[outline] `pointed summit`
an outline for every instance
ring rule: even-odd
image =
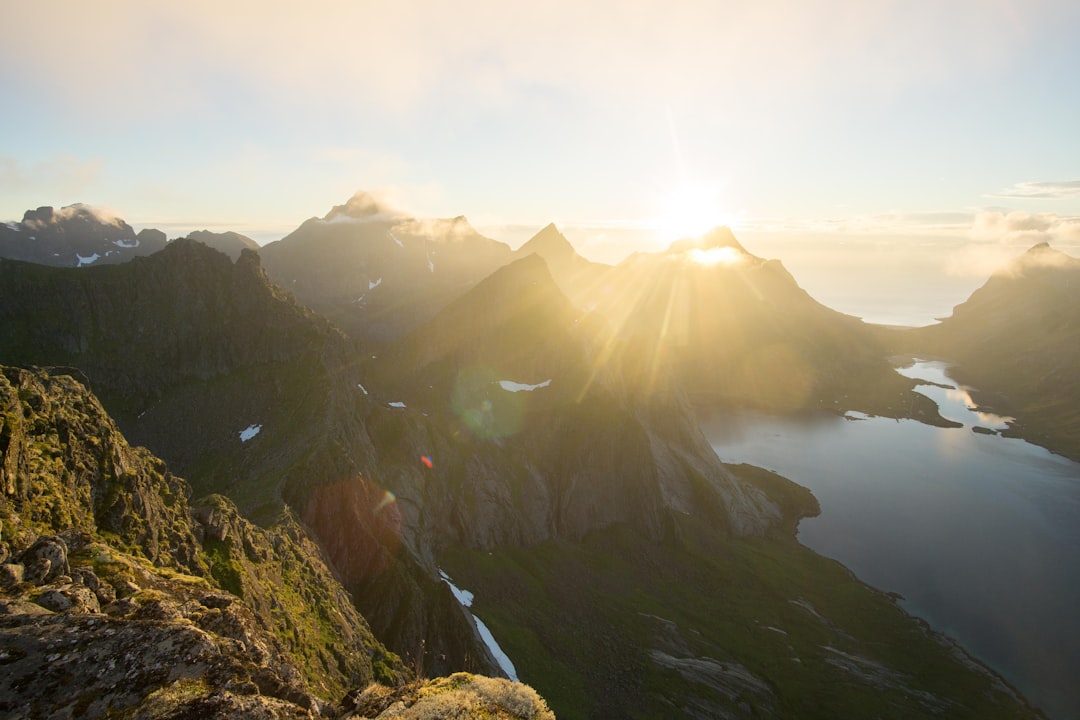
[[[1042,268],[1075,269],[1080,266],[1080,260],[1051,247],[1048,242],[1041,242],[1035,245],[995,274],[1015,275],[1027,270]]]
[[[519,257],[534,253],[548,260],[571,257],[577,254],[574,248],[566,238],[557,228],[554,223],[549,223],[525,243],[518,251]]]

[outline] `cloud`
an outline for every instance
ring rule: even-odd
[[[1054,199],[1080,196],[1080,179],[1071,181],[1049,182],[1026,182],[1018,183],[1010,187],[988,195],[988,197],[998,198],[1041,199],[1045,198]]]
[[[81,218],[89,218],[99,223],[108,225],[121,226],[124,222],[121,216],[113,210],[105,207],[97,207],[79,203],[73,205],[65,206],[58,210],[53,210],[47,217],[39,218],[31,218],[24,224],[31,229],[42,229],[48,226]]]
[[[1062,242],[1068,244],[1080,243],[1080,217],[1063,217],[1053,213],[1029,213],[1021,211],[1010,211],[992,210],[980,212],[976,215],[970,231],[970,237],[977,242],[990,242],[1006,245],[1024,245],[1028,246],[1044,242]]]
[[[411,111],[445,87],[439,111],[512,104],[518,88],[558,88],[587,97],[676,97],[708,90],[718,97],[778,97],[776,83],[809,96],[826,89],[887,95],[975,68],[982,71],[1004,62],[1022,43],[1012,18],[975,0],[916,8],[900,0],[872,3],[823,0],[813,5],[771,0],[758,2],[658,3],[647,0],[556,0],[526,4],[488,0],[375,3],[333,0],[307,5],[236,0],[232,2],[132,3],[125,1],[46,3],[13,0],[4,15],[9,32],[0,48],[2,64],[30,69],[30,84],[73,99],[77,107],[157,114],[164,107],[188,113],[253,99],[310,110],[312,101],[340,102],[366,111]],[[1025,13],[1032,22],[1050,12],[1036,6]]]

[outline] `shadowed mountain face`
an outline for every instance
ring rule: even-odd
[[[476,233],[464,217],[438,220],[416,220],[379,206],[371,197],[360,192],[344,205],[334,207],[323,219],[311,218],[285,238],[262,248],[260,254],[272,281],[294,293],[299,300],[330,319],[353,337],[378,340],[398,337],[434,315],[438,309],[511,258],[509,247]]]
[[[235,232],[229,231],[218,233],[204,230],[190,233],[188,239],[200,242],[228,256],[233,261],[238,259],[244,249],[259,251],[259,246],[253,239]]]
[[[123,263],[135,257],[149,255],[163,248],[167,242],[165,234],[155,229],[145,229],[137,234],[126,222],[106,212],[77,203],[57,211],[47,206],[25,212],[22,222],[0,224],[0,257],[64,267],[74,267]]]
[[[1080,461],[1080,381],[1075,370],[1080,364],[1080,260],[1043,244],[1037,245],[996,273],[940,324],[896,334],[902,346],[911,352],[939,355],[957,364],[953,372],[957,379],[976,388],[976,400],[997,412],[1017,418],[1010,432]]]
[[[543,228],[514,253],[514,258],[523,258],[534,253],[544,260],[560,289],[576,306],[584,308],[603,292],[604,283],[612,268],[607,265],[588,261],[576,252],[571,244],[552,223]]]

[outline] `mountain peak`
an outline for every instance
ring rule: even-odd
[[[334,206],[322,220],[331,221],[338,219],[369,220],[392,219],[403,218],[407,216],[399,210],[390,206],[373,195],[363,191],[357,191],[345,204]]]
[[[548,259],[575,255],[576,251],[567,239],[557,228],[554,223],[549,223],[525,243],[518,251],[519,255],[523,256],[534,253]]]
[[[1080,260],[1065,253],[1051,247],[1048,242],[1043,241],[1034,245],[1006,266],[995,275],[1015,275],[1029,269],[1042,268],[1074,269],[1080,267]]]

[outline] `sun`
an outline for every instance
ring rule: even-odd
[[[729,215],[723,206],[720,193],[717,188],[705,185],[693,184],[684,184],[674,189],[664,197],[661,206],[661,212],[657,225],[662,239],[668,242],[680,239],[699,236],[716,227],[729,224]]]

